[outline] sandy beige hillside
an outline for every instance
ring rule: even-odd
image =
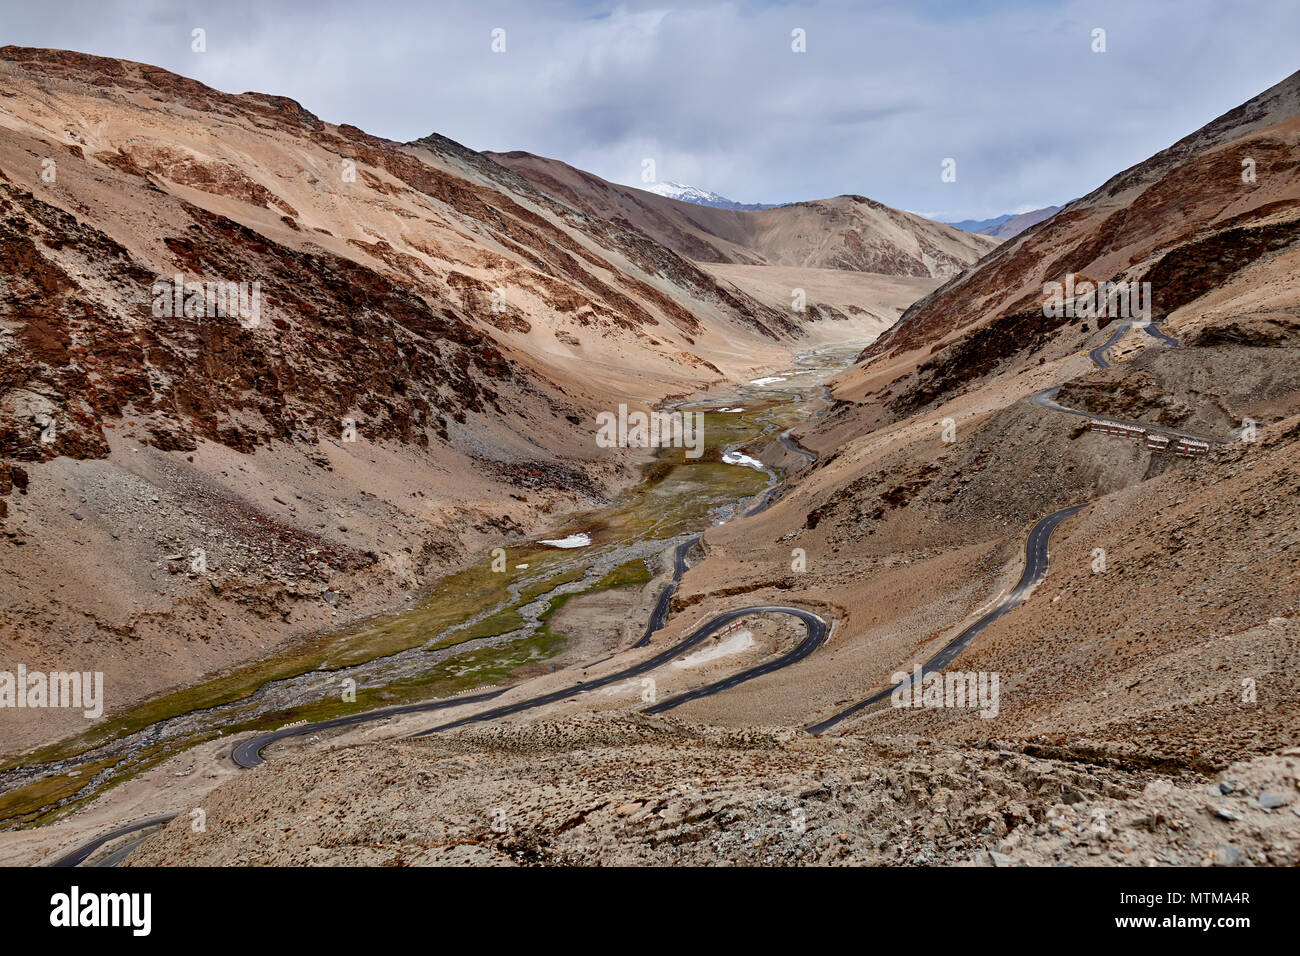
[[[998,240],[973,234],[902,211],[861,196],[847,195],[762,210],[729,210],[691,204],[632,187],[614,184],[558,161],[519,151],[484,154],[590,214],[635,228],[682,255],[700,262],[834,269],[891,275],[942,278],[953,276],[998,245]]]
[[[808,339],[824,338],[829,342],[844,342],[844,329],[858,327],[865,340],[873,339],[896,322],[908,306],[934,289],[937,280],[923,277],[889,275],[838,269],[744,265],[703,262],[699,266],[723,284],[742,290],[757,301],[774,308],[792,308],[795,301],[801,301],[806,319],[804,327]]]

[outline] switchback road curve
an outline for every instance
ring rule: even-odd
[[[1224,439],[1128,419],[1121,419],[1071,408],[1057,403],[1054,399],[1063,386],[1055,386],[1035,392],[1029,397],[1034,403],[1054,411],[1087,419],[1142,428],[1178,437],[1192,438],[1216,444],[1226,444]]]
[[[923,664],[921,675],[939,671],[948,666],[973,639],[997,619],[1024,602],[1030,593],[1045,577],[1048,567],[1048,544],[1051,534],[1060,523],[1087,507],[1087,502],[1065,508],[1040,519],[1031,530],[1025,545],[1025,567],[1015,588],[995,608],[968,627]],[[822,721],[805,728],[810,734],[821,734],[848,718],[888,698],[898,688],[909,685],[914,678],[911,674],[908,679],[886,688]]]
[[[1157,431],[1177,437],[1186,437],[1217,444],[1226,444],[1223,439],[1127,419],[1119,419],[1062,406],[1054,400],[1063,386],[1055,386],[1033,393],[1030,397],[1032,401],[1041,406],[1059,412],[1085,418]],[[1179,340],[1165,333],[1154,320],[1142,323],[1129,321],[1120,323],[1105,343],[1088,351],[1089,358],[1098,368],[1107,369],[1112,367],[1106,356],[1107,350],[1117,343],[1129,329],[1136,325],[1148,335],[1170,348],[1181,348]]]
[[[657,713],[693,699],[717,693],[744,681],[786,666],[805,657],[824,642],[829,629],[822,619],[802,608],[776,605],[762,605],[733,610],[710,619],[682,641],[639,663],[597,679],[578,683],[569,687],[464,717],[414,735],[420,737],[495,719],[564,700],[570,697],[638,677],[662,666],[701,643],[705,639],[728,624],[744,616],[761,613],[781,613],[793,615],[804,622],[808,633],[803,642],[786,655],[695,691],[688,692],[646,709],[645,713]]]
[[[823,644],[829,635],[829,627],[823,619],[804,609],[786,606],[761,606],[727,613],[714,618],[704,626],[710,633],[732,621],[754,612],[791,614],[804,622],[807,636],[796,647],[784,655],[708,685],[685,692],[644,709],[641,713],[652,714],[661,713],[691,701],[714,695],[752,679],[791,665],[806,657]]]
[[[1120,323],[1106,342],[1088,351],[1089,358],[1098,368],[1107,369],[1112,367],[1106,356],[1107,350],[1114,346],[1126,333],[1131,328],[1136,326],[1142,329],[1145,333],[1171,348],[1180,348],[1180,341],[1163,332],[1155,321],[1139,322],[1127,321]]]
[[[1107,369],[1111,367],[1106,355],[1107,350],[1117,344],[1132,325],[1126,322],[1119,325],[1111,336],[1101,345],[1089,350],[1088,354],[1090,359],[1098,368]]]
[[[474,703],[485,702],[503,694],[509,688],[502,688],[487,693],[428,701],[375,711],[368,711],[324,721],[287,727],[243,741],[231,752],[232,760],[240,767],[250,769],[263,763],[262,751],[273,742],[286,738],[415,713],[429,712]],[[652,635],[664,626],[672,598],[683,575],[687,569],[686,554],[700,539],[702,535],[695,535],[674,548],[670,581],[659,596],[643,635],[632,647],[649,647]],[[603,684],[581,684],[576,688],[543,697],[486,712],[497,716],[548,703]],[[823,629],[820,638],[800,656],[785,655],[790,664],[809,653],[824,640],[826,624],[809,612],[796,608],[782,608],[778,609],[799,616],[809,628],[811,635],[815,625]],[[638,674],[659,665],[653,662],[667,654],[669,659],[688,648],[684,642],[631,669]],[[757,514],[771,503],[776,488],[767,489],[745,516]],[[480,718],[467,719],[434,729],[439,730],[468,723],[479,722]],[[691,636],[698,641],[709,635],[713,630],[703,630]],[[723,624],[754,609],[744,609],[723,620]],[[608,683],[636,675],[626,673],[609,678]],[[800,649],[809,642],[806,638]],[[812,624],[807,618],[813,619],[817,624]],[[480,719],[494,719],[485,715]],[[799,454],[812,455],[800,450]]]
[[[420,737],[521,712],[639,676],[664,665],[697,645],[714,633],[737,619],[757,613],[788,613],[804,623],[807,632],[803,641],[787,654],[724,679],[654,705],[642,712],[659,713],[693,700],[719,693],[746,681],[797,662],[813,652],[826,640],[830,629],[824,620],[806,609],[779,605],[761,605],[734,610],[712,618],[682,641],[644,661],[601,678],[471,715],[414,735]],[[264,762],[262,751],[272,743],[289,737],[354,725],[400,715],[432,711],[491,700],[506,692],[502,689],[476,695],[450,698],[355,714],[320,722],[291,726],[241,741],[231,753],[232,760],[241,768],[250,769]],[[105,844],[129,834],[169,822],[176,814],[155,817],[111,830],[70,851],[50,865],[58,867],[78,867]],[[106,864],[115,865],[121,860],[113,858]],[[693,541],[680,546],[686,549]]]
[[[1025,601],[1029,594],[1044,578],[1048,565],[1048,541],[1053,530],[1063,521],[1088,506],[1084,503],[1060,510],[1041,519],[1030,532],[1025,544],[1025,568],[1015,588],[998,606],[967,628],[923,665],[921,675],[942,670],[981,632],[996,620]],[[1145,428],[1179,437],[1185,437],[1223,444],[1223,439],[1078,410],[1058,404],[1054,399],[1063,387],[1058,385],[1038,391],[1030,396],[1031,401],[1047,409],[1088,419]],[[1088,351],[1089,358],[1100,369],[1112,368],[1105,354],[1135,325],[1168,347],[1180,347],[1179,341],[1163,332],[1155,322],[1138,323],[1120,322],[1104,343]],[[910,685],[915,678],[914,674],[904,681],[884,689],[826,719],[806,728],[809,733],[821,734],[850,717],[888,698],[899,688]]]

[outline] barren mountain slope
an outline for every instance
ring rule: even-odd
[[[611,183],[558,161],[519,151],[484,154],[592,215],[634,227],[686,257],[702,262],[836,269],[902,276],[945,278],[956,274],[997,246],[997,241],[897,210],[861,196],[846,195],[763,210],[727,210],[686,203],[643,190]]]
[[[550,513],[588,505],[631,476],[623,452],[594,447],[592,413],[624,400],[639,404],[782,364],[805,342],[795,313],[762,305],[641,234],[577,212],[507,170],[439,136],[403,145],[321,121],[292,100],[253,93],[230,95],[148,65],[65,52],[4,47],[0,52],[0,563],[0,638],[32,668],[103,670],[114,689],[112,708],[278,646],[291,638],[389,607],[484,543],[536,529]],[[5,749],[35,733],[45,740],[80,724],[68,711],[48,712],[36,726],[23,711]],[[219,291],[196,283],[243,283],[246,313],[213,310]],[[187,314],[165,290],[177,275],[202,315]],[[210,575],[187,574],[193,549],[205,550]]]
[[[203,799],[208,826],[197,834],[184,814],[130,856],[127,865],[698,865],[1008,865],[1016,863],[1095,865],[1297,864],[1293,813],[1300,753],[1243,761],[1221,775],[1227,794],[1188,777],[1171,780],[1153,771],[1047,758],[1011,743],[994,742],[964,749],[916,736],[880,735],[816,739],[788,730],[707,728],[670,719],[620,716],[478,728],[424,740],[368,742],[269,765],[230,782]]]
[[[899,323],[864,351],[860,364],[840,378],[834,393],[849,403],[871,398],[862,408],[842,408],[828,420],[852,429],[906,415],[983,377],[1060,357],[1081,348],[1107,319],[1043,317],[1044,285],[1073,274],[1091,281],[1150,281],[1154,314],[1172,335],[1191,335],[1206,322],[1253,321],[1294,305],[1293,283],[1263,285],[1245,274],[1292,247],[1300,237],[1300,81],[1299,72],[1151,158],[1119,174],[1098,189],[995,250],[987,259],[910,308]],[[1208,294],[1215,298],[1212,313],[1199,301]]]

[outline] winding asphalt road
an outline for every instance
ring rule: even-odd
[[[1051,534],[1060,523],[1087,507],[1085,503],[1068,507],[1042,518],[1035,524],[1026,541],[1025,550],[1025,566],[1021,577],[1013,590],[993,609],[964,630],[922,665],[921,676],[946,668],[974,638],[996,620],[1025,601],[1031,592],[1045,577],[1048,567],[1048,544]],[[910,685],[915,675],[910,675],[908,679],[884,689],[820,722],[805,728],[810,734],[822,734],[847,718],[889,698],[897,688]]]
[[[374,711],[367,711],[328,720],[283,728],[242,741],[231,753],[232,760],[240,767],[250,769],[263,763],[262,751],[272,743],[285,738],[380,720],[394,716],[433,711],[488,701],[504,693],[507,687],[475,696],[434,700]],[[703,535],[695,535],[675,548],[670,581],[658,598],[642,637],[632,647],[649,647],[651,636],[664,626],[672,598],[687,567],[686,555]],[[666,655],[668,660],[710,634],[727,621],[755,609],[737,611],[730,617],[716,618],[685,641],[646,662],[602,680],[608,683],[634,676],[659,665],[657,661]],[[430,733],[543,705],[604,684],[581,684],[575,688],[488,711],[484,714],[435,728]],[[809,612],[796,608],[777,608],[802,618],[809,627],[810,635],[799,647],[807,646],[816,626],[822,629],[821,637],[799,656],[787,655],[790,664],[809,653],[824,640],[826,624]],[[769,488],[743,516],[755,515],[770,505],[776,488]],[[811,453],[790,445],[798,453],[815,460]],[[726,688],[716,688],[713,693]]]
[[[1038,391],[1029,397],[1034,403],[1051,410],[1084,418],[1143,428],[1177,437],[1186,437],[1217,444],[1225,444],[1224,439],[1133,420],[1115,418],[1062,406],[1054,400],[1063,386],[1055,386]],[[1106,342],[1088,352],[1090,359],[1098,368],[1107,369],[1112,367],[1105,354],[1135,323],[1122,321]],[[1156,322],[1152,321],[1140,326],[1145,333],[1172,348],[1180,348],[1180,342],[1163,331]]]
[[[686,562],[686,554],[703,536],[697,535],[677,547],[674,554],[674,564],[670,583],[660,595],[642,637],[633,647],[649,647],[651,636],[665,625],[670,603],[682,576],[687,569]],[[790,437],[790,430],[788,429],[778,436],[780,442],[790,451],[806,459],[808,463],[816,462],[816,456]],[[754,507],[745,513],[746,517],[756,514],[771,504],[772,494],[770,489]]]
[[[829,626],[819,617],[803,608],[775,605],[761,605],[733,610],[711,619],[682,641],[642,662],[600,678],[468,716],[414,735],[419,737],[477,723],[485,722],[552,703],[636,677],[669,663],[736,619],[758,613],[788,613],[804,622],[807,633],[805,639],[787,654],[724,679],[651,706],[643,713],[659,713],[693,700],[719,693],[746,681],[797,662],[815,651],[828,638]],[[502,689],[478,695],[444,699],[355,714],[326,721],[287,727],[240,742],[231,753],[232,759],[241,768],[250,769],[264,762],[262,751],[273,742],[289,737],[378,720],[393,716],[432,711],[491,700],[506,691]],[[67,853],[50,865],[58,867],[77,867],[104,845],[123,836],[169,822],[176,814],[151,818],[109,831]],[[122,848],[104,861],[103,865],[114,866],[130,852],[132,846]],[[689,541],[678,548],[679,561],[693,541]]]
[[[829,635],[829,628],[824,620],[807,610],[789,606],[760,606],[727,613],[714,618],[704,626],[710,633],[738,618],[754,612],[791,614],[803,622],[806,630],[805,639],[787,654],[715,682],[680,694],[644,709],[641,713],[652,714],[661,713],[691,701],[714,695],[752,679],[788,666],[806,657],[823,644]]]
[[[823,643],[829,629],[823,620],[805,609],[787,606],[765,605],[738,609],[713,617],[680,642],[639,663],[596,679],[461,718],[413,735],[420,737],[499,718],[567,699],[574,696],[634,678],[665,665],[702,642],[706,638],[738,618],[757,613],[784,613],[793,615],[805,623],[808,633],[804,641],[789,654],[719,682],[652,706],[642,712],[657,713],[698,697],[714,694],[736,684],[787,665],[806,656]]]
[[[647,672],[675,658],[733,620],[750,613],[769,612],[793,614],[805,623],[808,633],[803,642],[786,655],[686,695],[682,695],[655,707],[666,710],[696,698],[713,695],[737,684],[796,662],[811,653],[823,642],[830,631],[825,622],[807,610],[792,607],[768,606],[739,609],[712,619],[680,643],[645,661],[596,681],[580,683],[574,687],[500,707],[434,728],[418,736],[489,720],[550,703]],[[490,701],[506,692],[507,687],[481,694],[441,699],[348,715],[328,720],[286,727],[238,742],[230,757],[239,768],[251,769],[264,763],[263,751],[271,744],[282,739],[401,716]],[[648,647],[652,635],[664,626],[673,594],[686,568],[686,553],[702,536],[697,535],[676,546],[670,583],[659,596],[643,636],[633,647]],[[155,818],[114,829],[78,847],[56,860],[52,866],[78,866],[104,845],[123,836],[171,821],[174,815]],[[751,516],[770,506],[776,488],[769,488],[744,515]],[[784,433],[780,439],[793,451],[814,461],[816,457],[792,443]],[[132,848],[123,848],[104,861],[104,865],[116,865]]]
[[[1179,340],[1166,334],[1158,325],[1156,322],[1152,321],[1143,327],[1143,331],[1152,337],[1156,338],[1169,347],[1178,348],[1180,344]]]
[[[1123,322],[1118,325],[1113,333],[1105,343],[1092,349],[1088,353],[1090,358],[1097,367],[1105,369],[1112,367],[1105,355],[1106,351],[1117,343],[1127,332],[1133,323],[1129,322]]]
[[[1025,544],[1025,568],[1015,588],[998,606],[971,625],[922,665],[921,675],[943,670],[981,632],[1004,614],[1023,603],[1045,576],[1048,568],[1048,543],[1051,534],[1060,523],[1088,506],[1084,503],[1066,508],[1042,518],[1031,530]],[[1060,405],[1054,399],[1063,386],[1053,386],[1029,396],[1034,403],[1051,410],[1089,419],[1145,428],[1178,437],[1187,437],[1224,445],[1219,438],[1081,411]],[[910,685],[916,677],[914,672],[905,681],[884,689],[820,722],[806,728],[809,733],[821,734],[848,718],[889,698],[896,689]],[[1105,342],[1089,351],[1088,356],[1099,369],[1112,368],[1106,354],[1137,322],[1120,322]],[[1138,326],[1147,334],[1169,347],[1180,347],[1179,341],[1168,335],[1153,321]]]
[[[1063,386],[1054,386],[1035,393],[1029,397],[1034,403],[1051,410],[1087,419],[1144,428],[1148,430],[1178,437],[1187,437],[1217,444],[1226,444],[1224,439],[1128,419],[1121,419],[1066,407],[1055,402],[1055,397]]]
[[[660,595],[641,639],[633,647],[648,647],[652,635],[664,626],[672,597],[682,576],[686,570],[686,554],[701,538],[697,535],[675,548],[673,570],[669,584]]]
[[[54,867],[75,867],[80,865],[96,851],[107,843],[136,832],[163,825],[175,818],[176,814],[166,814],[149,818],[111,830],[76,848],[49,864]],[[108,865],[116,865],[120,860],[104,861]]]
[[[659,714],[703,697],[709,697],[744,683],[800,661],[824,644],[832,629],[812,611],[781,605],[761,605],[723,614],[704,625],[711,631],[717,631],[719,624],[727,624],[755,611],[766,614],[791,614],[801,620],[807,633],[796,647],[788,653],[724,679],[685,692],[642,710],[641,714]]]
[[[1180,342],[1163,331],[1155,321],[1149,321],[1142,324],[1132,321],[1126,321],[1118,324],[1115,330],[1108,340],[1101,345],[1089,350],[1089,357],[1098,368],[1108,369],[1112,367],[1105,354],[1107,350],[1115,345],[1124,335],[1128,330],[1136,325],[1148,335],[1156,339],[1166,346],[1173,348],[1180,348]]]
[[[502,688],[475,695],[445,698],[378,710],[366,711],[324,721],[286,727],[242,741],[232,751],[231,758],[241,768],[250,769],[263,763],[262,751],[273,742],[290,737],[381,720],[390,717],[434,711],[492,700],[506,691]]]

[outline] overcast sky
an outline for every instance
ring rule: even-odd
[[[521,149],[560,159],[616,182],[640,185],[644,159],[654,159],[657,178],[700,186],[741,202],[781,202],[855,193],[940,219],[983,218],[1073,199],[1300,68],[1300,3],[1295,0],[1023,0],[951,2],[658,3],[527,0],[431,3],[241,0],[207,3],[136,0],[0,0],[0,43],[64,48],[153,63],[229,92],[257,91],[290,96],[324,119],[404,142],[436,131],[477,149]],[[956,159],[956,182],[940,181],[945,158]],[[206,52],[191,51],[194,28],[206,30]],[[1105,30],[1105,53],[1092,52],[1096,28]],[[792,50],[794,30],[804,30],[806,53]],[[492,49],[495,28],[504,29],[504,53]]]

